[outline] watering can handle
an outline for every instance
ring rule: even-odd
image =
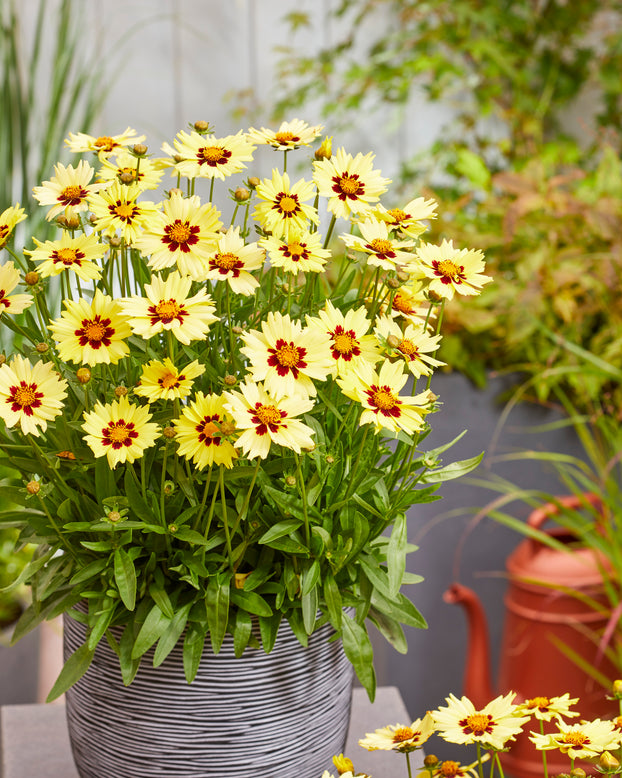
[[[532,512],[527,519],[527,524],[534,529],[540,529],[549,517],[554,515],[560,512],[560,506],[572,509],[582,508],[587,502],[594,506],[599,506],[602,502],[599,496],[591,492],[587,492],[581,495],[574,495],[564,496],[556,498],[559,504],[552,503],[548,503]]]

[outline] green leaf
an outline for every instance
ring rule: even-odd
[[[208,545],[208,541],[198,532],[184,526],[180,526],[174,533],[170,534],[175,538],[192,544],[205,546]]]
[[[388,578],[390,595],[395,596],[399,591],[403,578],[406,567],[406,560],[408,536],[408,527],[406,515],[402,513],[397,515],[387,546],[387,558]]]
[[[304,629],[309,635],[313,632],[317,616],[318,604],[318,595],[317,586],[309,592],[302,595],[301,600]]]
[[[206,635],[204,630],[192,623],[190,623],[184,639],[183,652],[183,659],[184,671],[187,682],[190,683],[195,679],[203,653]]]
[[[342,622],[342,638],[345,655],[353,666],[359,680],[368,693],[369,698],[372,703],[375,697],[376,681],[373,663],[373,648],[366,629],[348,616],[344,615]]]
[[[93,659],[94,653],[94,649],[89,649],[87,645],[83,644],[67,659],[62,669],[47,698],[46,702],[51,702],[63,694],[85,674],[89,668]]]
[[[230,582],[229,578],[210,578],[206,594],[206,609],[211,643],[214,653],[218,653],[222,644],[226,632],[229,615],[230,587]]]
[[[131,659],[137,659],[144,655],[165,632],[171,620],[166,618],[158,606],[154,604],[141,626],[133,646],[131,653]]]
[[[190,602],[180,608],[170,620],[166,630],[158,642],[154,655],[153,666],[157,667],[162,664],[178,642],[181,635],[186,626],[188,615],[193,604],[194,603]]]
[[[168,594],[164,588],[160,588],[153,582],[149,587],[149,594],[165,616],[171,620],[174,616],[174,610]]]
[[[343,606],[340,592],[334,577],[331,573],[326,573],[324,580],[324,584],[323,593],[328,613],[329,619],[333,627],[337,630],[341,629],[343,613]]]
[[[236,615],[235,625],[233,633],[234,647],[234,653],[237,658],[241,657],[248,644],[252,631],[252,622],[249,613],[243,610],[239,610]]]
[[[111,603],[109,607],[102,611],[99,615],[89,634],[87,644],[88,648],[94,650],[107,629],[114,614],[114,603]]]
[[[301,578],[302,583],[301,586],[301,593],[303,596],[315,588],[319,581],[320,575],[320,565],[318,560],[316,559],[307,569],[302,571]]]
[[[282,617],[282,612],[275,612],[271,617],[258,617],[261,638],[264,651],[268,653],[273,649],[277,636]]]
[[[407,597],[400,593],[396,598],[390,599],[381,594],[378,590],[373,590],[371,598],[372,605],[378,610],[402,624],[417,628],[427,628],[427,624],[424,618]]]
[[[261,536],[257,542],[261,544],[270,544],[272,541],[288,535],[300,527],[303,522],[298,519],[286,519],[274,525]]]
[[[392,646],[401,654],[406,654],[408,650],[408,644],[401,625],[395,620],[372,607],[367,614],[369,618],[379,631]]]
[[[439,483],[459,478],[474,470],[481,462],[485,453],[483,451],[480,455],[467,459],[451,463],[443,468],[425,473],[420,480],[421,484],[432,483]]]
[[[254,591],[248,592],[242,589],[231,589],[230,594],[230,599],[233,604],[242,609],[258,616],[263,616],[268,617],[272,615],[272,610],[268,604],[261,595]]]
[[[124,604],[128,610],[133,611],[135,607],[137,586],[135,566],[129,554],[122,548],[117,548],[114,553],[114,574],[119,594]]]
[[[129,469],[133,466],[127,464],[124,481],[125,496],[127,497],[129,506],[136,517],[149,524],[156,523],[156,519],[145,500],[142,496],[139,490],[133,472]]]
[[[132,653],[134,645],[134,624],[128,623],[124,630],[119,643],[119,656],[122,679],[125,686],[129,686],[135,677],[140,665],[140,657],[133,658]]]

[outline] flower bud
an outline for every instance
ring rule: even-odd
[[[34,271],[30,271],[25,274],[24,281],[29,286],[35,286],[39,281],[40,277],[38,273]]]
[[[296,477],[292,475],[285,477],[285,481],[288,486],[292,487],[296,485]]]
[[[203,134],[207,133],[209,129],[209,123],[203,120],[199,120],[194,123],[193,127],[198,133]]]
[[[619,760],[615,757],[608,751],[601,752],[598,762],[599,766],[609,771],[616,770],[620,765]]]
[[[223,379],[224,384],[227,386],[231,387],[236,385],[237,381],[237,377],[234,375],[230,374],[226,374]]]
[[[256,189],[256,188],[261,182],[259,178],[255,176],[254,176],[247,178],[247,183],[250,189]]]
[[[179,196],[183,197],[183,191],[179,188],[170,188],[168,195],[169,193],[169,199],[174,196]]]
[[[162,432],[165,438],[169,439],[173,439],[175,436],[175,431],[174,427],[170,426],[167,426],[163,428]]]
[[[234,423],[228,421],[224,421],[220,423],[220,431],[222,436],[226,437],[231,435],[235,432],[236,428]]]
[[[29,494],[34,495],[38,494],[40,490],[40,483],[35,480],[30,480],[26,486],[26,489]]]
[[[240,335],[244,333],[244,328],[238,325],[236,325],[232,327],[232,332],[237,335]]]
[[[185,158],[181,155],[177,154],[173,156],[173,160],[177,163],[184,161]]]
[[[236,201],[240,203],[248,200],[251,194],[249,190],[245,187],[240,186],[235,189],[234,193],[234,197]]]
[[[114,392],[115,396],[119,398],[127,395],[128,391],[126,387],[121,385],[120,385],[116,387],[115,386]]]
[[[438,303],[442,302],[443,298],[443,297],[433,290],[428,290],[426,294],[429,300],[434,303]]]
[[[622,695],[622,680],[618,679],[614,681],[612,687],[613,692],[617,695]]]
[[[390,289],[398,289],[400,286],[400,281],[396,278],[390,277],[392,278],[387,279],[386,284]]]
[[[0,354],[0,365],[4,364],[7,360],[6,361],[6,357],[4,354]]]
[[[48,352],[49,348],[48,344],[44,343],[45,342],[41,342],[36,344],[36,351],[41,354],[44,354]]]
[[[326,463],[330,465],[334,464],[335,460],[333,456],[331,455],[327,455],[325,459]]]
[[[114,248],[117,248],[121,246],[122,240],[120,237],[115,235],[115,236],[110,237],[109,242],[110,246]]]
[[[425,767],[433,767],[437,765],[439,761],[437,757],[433,754],[429,754],[425,756],[423,763]]]
[[[173,523],[168,525],[168,530],[171,534],[175,534],[178,530],[178,526]]]
[[[321,144],[315,152],[315,159],[318,160],[326,159],[330,159],[332,155],[332,136],[328,136],[324,138]]]
[[[250,571],[245,573],[234,573],[234,584],[236,589],[244,589],[244,583],[251,573]]]
[[[77,370],[76,375],[77,379],[80,384],[84,385],[88,383],[91,379],[91,372],[89,368],[84,367]]]
[[[166,480],[163,485],[163,491],[165,495],[165,496],[169,496],[173,494],[175,490],[175,483],[169,480]]]
[[[586,778],[586,771],[579,767],[575,767],[577,768],[572,769],[570,773],[571,778]]]
[[[135,179],[135,173],[131,171],[127,170],[119,173],[118,177],[121,183],[128,185],[133,183]]]
[[[119,511],[113,510],[108,513],[106,518],[107,518],[110,522],[115,523],[121,520],[121,515]]]
[[[95,225],[98,220],[98,217],[94,214],[90,214],[89,217],[89,222],[93,225]]]
[[[387,338],[387,345],[394,349],[398,347],[400,343],[400,339],[396,336],[393,334],[389,334]]]
[[[80,226],[80,219],[78,215],[74,213],[72,213],[66,216],[66,224],[67,228],[71,230],[77,230]]]
[[[67,218],[63,212],[62,214],[60,214],[56,217],[56,221],[59,226],[65,228],[68,226],[67,222]]]
[[[133,153],[137,156],[143,156],[147,153],[148,149],[149,148],[145,145],[141,143],[138,143],[133,146]]]
[[[354,772],[354,767],[353,762],[342,753],[338,756],[333,756],[332,760],[335,767],[339,775],[342,775],[349,772],[353,774]]]

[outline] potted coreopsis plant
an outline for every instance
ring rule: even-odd
[[[206,122],[198,122],[163,147],[164,157],[153,157],[133,129],[109,138],[70,134],[68,148],[90,156],[74,165],[57,165],[51,178],[33,189],[35,197],[60,228],[56,240],[35,241],[22,258],[12,251],[0,269],[3,329],[13,337],[0,366],[0,462],[17,474],[3,489],[23,509],[13,521],[37,551],[21,579],[31,584],[34,600],[16,627],[16,640],[42,620],[65,614],[66,664],[50,697],[67,692],[74,750],[81,775],[151,775],[147,763],[167,772],[196,758],[187,741],[171,733],[171,720],[190,719],[217,774],[222,752],[256,775],[286,775],[300,754],[274,742],[281,727],[288,745],[293,720],[312,731],[317,754],[304,745],[307,768],[345,735],[351,664],[372,697],[374,678],[367,619],[401,651],[407,648],[401,625],[423,626],[425,621],[400,588],[417,579],[405,573],[408,507],[432,498],[439,483],[475,468],[478,459],[441,466],[442,450],[421,450],[437,400],[429,388],[444,303],[456,293],[474,295],[488,281],[481,252],[420,241],[435,204],[420,197],[392,210],[379,202],[390,182],[373,167],[373,153],[350,155],[325,139],[310,158],[310,177],[293,178],[286,170],[289,153],[312,145],[322,130],[295,119],[275,131],[260,129],[217,138]],[[239,747],[232,755],[221,730],[214,743],[203,737],[218,694],[211,686],[209,711],[204,706],[206,677],[212,677],[229,715],[235,686],[244,701],[230,723]],[[285,713],[271,711],[255,667],[280,653],[294,656],[294,668],[261,671],[269,683],[283,676],[269,698],[288,703]],[[164,670],[178,658],[184,679],[180,708],[153,734],[162,705],[173,705]],[[136,703],[131,733],[118,725],[120,705],[138,699],[133,680],[157,672],[148,699]],[[250,166],[259,143],[283,153],[270,178],[255,179]],[[244,176],[218,210],[215,188],[236,175]],[[173,185],[155,194],[167,172]],[[334,703],[327,688],[347,702]],[[253,727],[243,724],[253,709]]]

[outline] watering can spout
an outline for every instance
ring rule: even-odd
[[[463,689],[463,693],[472,701],[476,708],[482,708],[495,697],[491,675],[490,655],[487,620],[481,602],[473,590],[459,583],[453,583],[443,595],[444,602],[461,605],[465,610],[469,632]]]

